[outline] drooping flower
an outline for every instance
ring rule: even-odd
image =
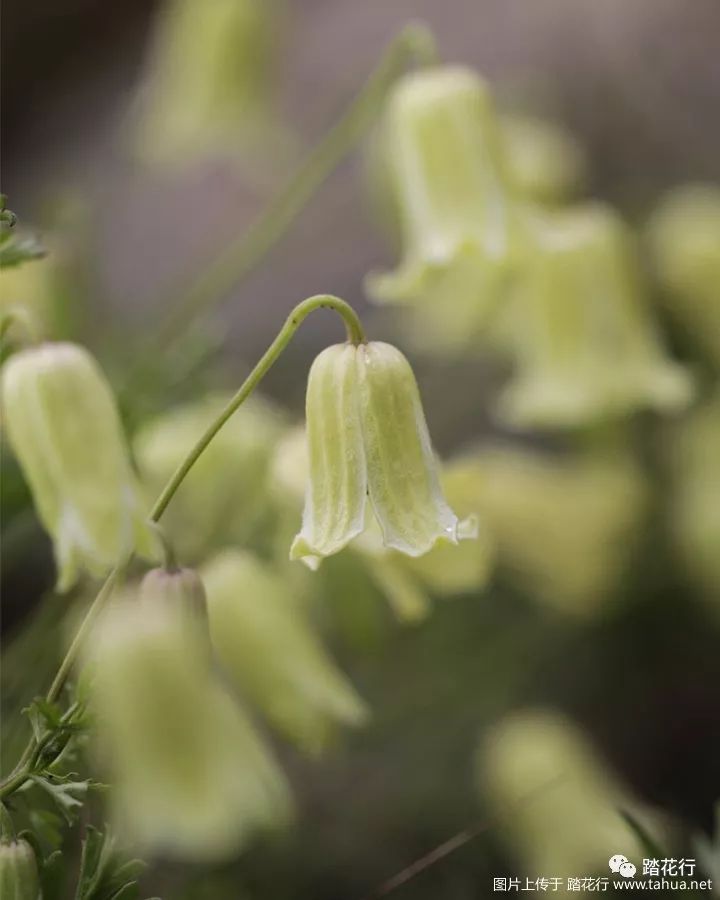
[[[161,11],[151,48],[145,78],[138,101],[135,142],[141,157],[151,162],[188,162],[206,155],[228,157],[236,156],[243,151],[257,151],[273,133],[278,136],[273,107],[275,40],[277,29],[278,4],[267,0],[170,0]]]
[[[392,189],[399,209],[403,243],[402,261],[395,272],[370,275],[367,285],[371,298],[379,303],[411,305],[413,319],[439,347],[454,349],[471,344],[497,303],[516,244],[513,208],[508,196],[500,134],[488,88],[474,71],[460,67],[438,67],[407,75],[394,89],[388,105],[384,136]]]
[[[214,547],[246,542],[261,526],[268,512],[269,468],[271,452],[283,429],[282,416],[271,403],[259,397],[252,397],[240,408],[215,437],[197,462],[164,516],[179,558],[196,564]],[[202,432],[224,406],[228,397],[218,394],[212,394],[197,401],[166,411],[143,426],[134,438],[133,449],[141,477],[150,495],[157,496]]]
[[[361,592],[365,595],[358,602],[358,606],[368,605],[367,592],[380,592],[389,604],[397,619],[407,624],[421,622],[430,612],[432,605],[431,596],[446,597],[481,589],[487,582],[492,571],[493,543],[487,528],[477,528],[473,493],[467,491],[463,480],[458,480],[442,466],[440,473],[441,485],[452,507],[466,517],[459,525],[459,537],[476,538],[455,544],[440,541],[428,552],[420,556],[408,556],[384,545],[381,531],[373,513],[369,509],[367,527],[347,548],[354,558],[345,564],[339,562],[323,573],[323,586],[329,596]],[[278,444],[273,465],[273,480],[277,490],[277,500],[285,511],[283,517],[296,519],[307,483],[309,468],[307,437],[304,429],[299,428],[289,432]],[[364,577],[356,577],[360,568]]]
[[[676,188],[663,198],[648,222],[647,237],[653,265],[664,294],[664,298],[669,312],[690,337],[704,350],[708,358],[716,367],[720,367],[720,186],[706,184],[692,184]]]
[[[609,208],[594,204],[573,209],[535,215],[527,222],[535,243],[512,306],[512,349],[517,373],[501,399],[500,413],[514,425],[562,427],[582,425],[646,408],[672,412],[686,405],[693,391],[688,373],[666,356],[658,331],[647,309],[628,231],[618,216]]]
[[[444,497],[417,386],[411,367],[403,355],[389,344],[377,342],[355,346],[349,343],[326,348],[314,361],[309,378],[306,403],[308,447],[310,468],[302,527],[291,548],[290,555],[315,568],[323,558],[339,551],[366,529],[369,502],[381,532],[383,545],[410,556],[421,556],[442,541],[457,543],[465,531]]]
[[[202,573],[207,592],[211,639],[220,662],[240,692],[256,705],[274,725],[307,751],[316,753],[322,750],[338,724],[359,725],[367,715],[365,705],[352,686],[336,667],[294,601],[291,587],[281,575],[247,552],[225,551],[203,567]]]
[[[237,851],[255,830],[280,824],[288,814],[289,800],[284,778],[247,716],[213,671],[209,661],[207,633],[198,628],[193,620],[168,603],[136,602],[135,598],[118,601],[100,618],[86,647],[87,692],[97,725],[99,762],[111,775],[110,807],[115,823],[128,840],[144,850],[202,860],[220,859]]]
[[[53,539],[58,572],[58,590],[70,589],[83,569],[99,577],[123,555],[132,551],[151,557],[155,551],[155,539],[145,520],[139,489],[130,464],[113,394],[98,365],[85,349],[70,343],[48,343],[13,354],[2,369],[2,396],[5,422],[11,444],[28,481],[40,519]]]
[[[480,786],[492,812],[502,820],[501,835],[519,855],[526,871],[534,876],[540,872],[552,872],[561,877],[600,870],[619,849],[630,858],[639,858],[643,854],[636,835],[622,816],[621,809],[643,814],[638,803],[616,779],[579,729],[563,716],[550,710],[528,708],[498,722],[483,739],[478,754],[478,773]]]
[[[493,538],[500,576],[550,610],[580,619],[591,619],[611,611],[617,590],[632,558],[648,509],[648,487],[639,467],[626,453],[565,457],[509,445],[500,445],[469,453],[446,464],[446,482],[450,497],[460,495],[476,510]]]

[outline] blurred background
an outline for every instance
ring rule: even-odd
[[[260,98],[246,146],[169,117],[164,127],[148,126],[183,83],[158,85],[163,4],[140,0],[6,0],[3,10],[2,135],[3,189],[22,224],[39,235],[49,252],[35,283],[12,288],[40,298],[49,334],[82,341],[96,353],[118,389],[133,440],[174,409],[237,386],[296,302],[318,292],[334,293],[356,306],[373,338],[392,340],[408,354],[416,371],[433,440],[463,498],[476,504],[495,560],[492,572],[452,586],[430,576],[423,582],[432,610],[410,623],[389,611],[387,581],[349,552],[329,562],[316,582],[298,587],[314,623],[372,712],[367,726],[340,735],[320,758],[311,758],[273,737],[298,807],[293,827],[249,845],[236,861],[209,867],[154,860],[142,882],[146,894],[188,898],[358,898],[384,895],[384,882],[458,833],[473,837],[404,884],[387,888],[397,898],[473,898],[488,895],[497,876],[607,873],[602,848],[595,863],[571,847],[573,830],[591,833],[605,806],[639,811],[669,856],[695,856],[712,841],[715,803],[720,794],[720,486],[720,423],[713,407],[720,347],[708,350],[671,301],[645,235],[666,191],[687,182],[720,185],[720,7],[715,0],[541,0],[398,0],[357,4],[346,0],[290,0],[268,9],[253,72]],[[147,335],[217,251],[248,229],[311,147],[347,107],[401,26],[419,18],[432,27],[442,60],[471,66],[489,81],[501,114],[540,118],[559,130],[574,173],[562,203],[597,198],[618,208],[643,244],[647,295],[667,351],[694,373],[699,387],[695,410],[666,418],[648,413],[575,431],[509,427],[495,413],[494,399],[509,377],[508,360],[489,351],[436,353],[410,337],[400,317],[367,301],[363,285],[367,272],[394,266],[393,230],[372,201],[370,151],[362,143],[327,179],[298,218],[249,276],[232,285],[170,352]],[[49,681],[69,600],[52,595],[52,556],[11,453],[3,451],[3,636],[4,770],[12,764],[25,731],[15,715]],[[301,421],[307,370],[314,356],[340,333],[333,317],[318,315],[303,327],[262,388],[288,430]],[[564,759],[579,770],[555,808],[550,794],[526,815],[521,801]],[[619,818],[591,845],[630,854],[636,834]],[[253,524],[242,541],[268,556]],[[708,302],[720,316],[716,280]],[[544,848],[542,830],[556,837]]]

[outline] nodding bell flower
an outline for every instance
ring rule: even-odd
[[[227,550],[203,567],[203,578],[207,591],[211,639],[219,660],[239,691],[259,708],[273,724],[305,750],[312,753],[321,751],[338,724],[360,725],[367,716],[366,707],[350,683],[336,667],[297,607],[290,582],[250,554]]]
[[[146,851],[202,860],[220,859],[236,852],[257,829],[282,823],[289,810],[287,786],[269,751],[242,710],[215,673],[208,657],[207,635],[190,626],[191,620],[167,603],[137,602],[126,598],[116,602],[102,615],[85,647],[86,680],[89,705],[96,719],[98,762],[111,775],[110,807],[115,824],[131,843]]]
[[[82,347],[69,343],[48,343],[12,354],[2,372],[2,400],[8,436],[31,489],[39,517],[53,539],[58,570],[58,590],[66,590],[75,583],[82,569],[99,577],[124,554],[133,551],[153,557],[156,541],[145,519],[139,489],[129,461],[117,408],[110,388],[95,360]]]
[[[37,900],[41,897],[36,855],[29,843],[23,839],[8,839],[4,837],[0,841],[0,896],[5,900]]]
[[[536,245],[527,260],[526,271],[513,304],[516,376],[501,400],[501,415],[515,426],[575,427],[647,407],[672,412],[686,405],[693,391],[689,375],[665,355],[657,329],[647,309],[627,229],[615,212],[598,204],[536,216],[529,222]]]
[[[161,11],[149,57],[146,76],[139,95],[136,126],[136,142],[140,156],[150,162],[192,161],[204,154],[231,156],[266,143],[276,127],[272,106],[277,4],[267,0],[170,0]]]
[[[563,716],[545,709],[530,709],[515,713],[493,727],[478,752],[478,772],[480,784],[491,809],[502,819],[502,835],[521,857],[528,872],[554,872],[564,876],[577,872],[598,870],[598,860],[605,860],[620,848],[631,858],[643,856],[636,834],[626,822],[620,810],[627,809],[644,814],[639,805],[617,781],[579,729]],[[514,810],[512,817],[505,815],[508,809]]]
[[[514,214],[507,193],[501,138],[489,91],[482,79],[471,70],[460,67],[439,67],[408,75],[395,86],[388,107],[383,136],[396,202],[399,208],[404,251],[397,271],[370,275],[367,286],[370,297],[378,303],[411,304],[414,316],[421,311],[431,337],[447,346],[465,345],[474,338],[496,303],[515,244]]]
[[[323,558],[338,552],[366,528],[369,502],[381,532],[383,545],[412,557],[422,555],[444,540],[456,544],[465,531],[444,497],[415,378],[407,359],[393,346],[380,342],[356,345],[349,343],[327,347],[315,360],[310,371],[306,401],[309,477],[301,530],[291,546],[290,557],[315,568]]]
[[[664,291],[667,308],[678,323],[707,354],[709,361],[720,368],[720,186],[705,184],[690,184],[672,190],[661,202],[652,215],[647,228],[647,236],[652,262],[660,284]]]

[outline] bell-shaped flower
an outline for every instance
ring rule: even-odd
[[[574,427],[645,408],[672,412],[686,405],[693,391],[688,373],[666,356],[658,331],[646,305],[627,229],[614,211],[599,205],[588,205],[577,209],[534,216],[530,223],[535,242],[512,308],[516,375],[501,399],[501,415],[516,426]]]
[[[593,619],[611,610],[634,553],[648,512],[648,486],[641,470],[625,453],[564,457],[508,445],[497,445],[461,457],[447,464],[446,480],[451,497],[462,493],[467,504],[471,504],[494,539],[499,577],[537,603],[559,613],[579,619]]]
[[[595,751],[588,739],[574,724],[556,712],[542,709],[530,709],[517,712],[496,724],[483,739],[477,758],[479,786],[492,814],[498,816],[501,837],[519,855],[525,870],[533,874],[551,872],[563,878],[581,872],[606,871],[607,861],[620,850],[630,859],[640,859],[644,851],[636,833],[623,816],[621,810],[646,815],[637,802],[617,780]]]
[[[179,557],[192,563],[198,563],[212,548],[246,542],[260,529],[268,513],[269,467],[271,452],[283,429],[283,418],[270,402],[256,396],[245,402],[214,438],[194,466],[165,514],[164,521],[173,537],[173,545]],[[142,426],[133,441],[134,454],[142,480],[151,496],[157,496],[197,439],[227,402],[228,397],[212,393],[195,402],[168,410]]]
[[[384,546],[381,530],[373,513],[369,509],[367,528],[348,546],[353,559],[344,558],[323,572],[322,587],[328,595],[358,596],[357,607],[371,602],[367,594],[380,592],[389,604],[397,619],[407,624],[419,622],[428,615],[432,607],[432,596],[448,597],[467,592],[479,590],[485,586],[492,570],[493,548],[488,529],[479,529],[474,514],[473,493],[467,491],[463,480],[459,481],[443,467],[441,474],[441,485],[452,507],[467,517],[458,524],[458,538],[477,538],[456,544],[440,541],[428,552],[421,556],[411,557]],[[297,518],[308,479],[309,465],[306,430],[299,428],[288,432],[278,444],[273,462],[274,483],[286,517]]]
[[[203,567],[202,574],[207,593],[211,640],[220,662],[239,691],[259,708],[275,726],[308,752],[317,752],[323,749],[338,724],[357,725],[364,721],[367,709],[350,683],[336,667],[299,609],[290,584],[278,573],[249,553],[226,551]]]
[[[282,823],[288,813],[289,799],[285,780],[257,732],[211,666],[207,633],[169,604],[121,600],[104,612],[85,647],[87,693],[96,721],[98,763],[107,771],[112,788],[108,794],[112,816],[123,836],[144,851],[203,860],[219,859],[236,852],[257,829]]]
[[[290,554],[292,559],[301,559],[314,568],[322,558],[336,553],[365,530],[369,502],[380,529],[384,546],[410,556],[421,556],[442,541],[457,542],[465,532],[444,496],[415,378],[407,360],[396,348],[384,342],[355,345],[349,343],[328,347],[314,360],[309,377],[306,402],[307,435],[310,469],[301,531],[294,540]]]
[[[367,286],[371,298],[379,303],[411,304],[413,316],[419,316],[429,336],[444,347],[466,346],[478,333],[497,303],[516,244],[515,214],[507,193],[501,137],[488,88],[476,72],[460,67],[437,67],[408,75],[396,85],[389,100],[383,135],[392,189],[399,212],[403,247],[401,263],[395,272],[369,275]]]
[[[5,424],[11,444],[29,484],[40,520],[53,538],[58,572],[58,590],[66,590],[75,583],[82,569],[99,577],[125,554],[134,551],[150,557],[155,553],[155,538],[146,521],[139,490],[129,459],[117,409],[110,387],[92,356],[82,348],[71,343],[48,343],[13,354],[2,369],[2,398]]]
[[[653,266],[663,292],[668,311],[683,330],[705,353],[708,359],[716,368],[720,368],[720,187],[708,184],[692,184],[676,188],[663,198],[651,217],[647,229],[647,238]]]
[[[260,147],[272,150],[281,135],[274,108],[274,87],[275,40],[277,33],[278,4],[269,0],[170,0],[161,9],[135,111],[135,145],[141,158],[152,163],[192,162],[203,156],[230,158],[243,152],[257,155]]]
[[[582,185],[586,174],[587,162],[583,149],[573,135],[559,124],[536,116],[517,113],[506,113],[500,116],[500,128],[508,180],[518,197],[529,202],[552,206],[566,202],[576,196]]]

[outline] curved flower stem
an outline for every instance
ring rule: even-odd
[[[330,309],[340,315],[346,325],[347,340],[354,344],[364,343],[366,339],[361,322],[351,306],[339,298],[329,295],[317,295],[303,301],[294,308],[276,337],[236,393],[191,449],[171,478],[151,509],[149,517],[152,523],[157,524],[183,481],[217,433],[255,389],[288,344],[297,330],[308,315],[318,309]],[[45,697],[52,704],[58,699],[82,646],[92,626],[108,600],[130,561],[130,557],[125,557],[112,569],[89,608]],[[15,769],[0,785],[0,800],[22,787],[34,771],[36,740],[32,737]]]
[[[338,313],[345,321],[348,340],[354,344],[365,343],[365,337],[361,324],[354,310],[346,303],[338,298],[328,295],[319,295],[310,298],[297,305],[272,343],[222,412],[201,437],[175,472],[151,510],[150,519],[157,522],[162,515],[176,491],[192,467],[213,438],[232,415],[254,390],[289,342],[302,321],[313,311],[320,308],[329,308]]]
[[[258,219],[245,232],[230,240],[197,276],[184,279],[181,285],[168,292],[168,302],[160,305],[169,311],[148,334],[139,366],[128,378],[123,393],[128,393],[142,373],[146,354],[156,347],[166,347],[188,328],[196,318],[211,307],[236,284],[248,275],[284,234],[318,189],[375,121],[389,87],[410,63],[428,65],[437,61],[434,35],[424,24],[414,23],[405,27],[390,45],[376,69],[345,113],[310,152]]]

